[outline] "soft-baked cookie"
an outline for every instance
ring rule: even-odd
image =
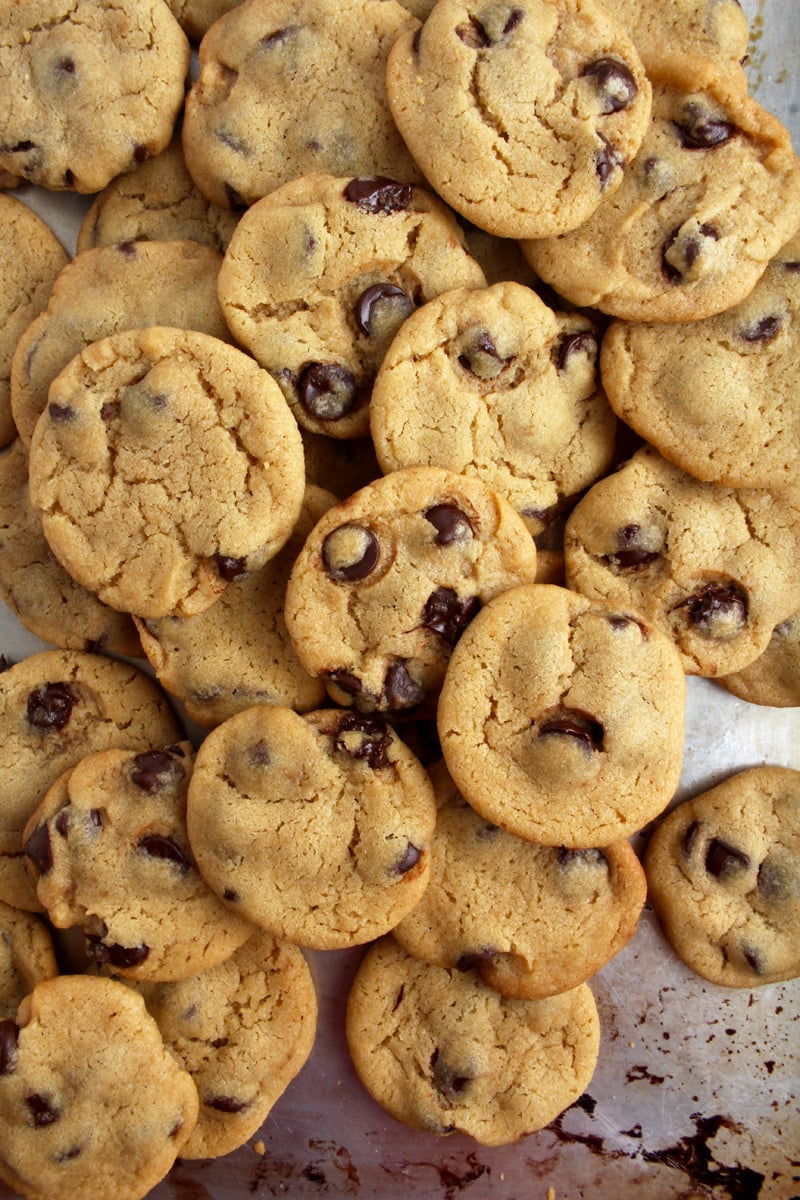
[[[219,276],[219,295],[225,317],[234,335],[278,381],[301,427],[339,437],[361,437],[369,433],[369,399],[374,376],[394,333],[413,309],[452,287],[483,287],[484,273],[466,251],[460,227],[443,203],[426,189],[383,177],[345,178],[315,174],[293,180],[253,205],[242,217],[228,247]]]
[[[285,547],[263,567],[225,589],[220,599],[208,609],[194,616],[145,620],[136,618],[143,649],[163,687],[184,702],[188,715],[202,726],[214,727],[238,711],[256,704],[279,704],[302,712],[321,706],[326,696],[325,682],[310,675],[300,663],[288,637],[283,612],[285,590],[289,573],[313,525],[336,499],[328,492],[307,486],[300,517]]]
[[[280,706],[258,706],[235,715],[209,733],[199,748],[189,791],[188,828],[192,851],[205,878],[231,908],[280,938],[318,949],[333,949],[362,944],[390,930],[418,901],[428,881],[430,843],[435,823],[435,801],[429,776],[413,754],[385,721],[344,710],[322,709],[303,716]]]
[[[738,487],[771,488],[795,484],[800,476],[800,457],[797,365],[800,360],[800,237],[795,237],[775,255],[749,296],[724,312],[694,323],[612,322],[604,335],[600,359],[603,384],[610,403],[619,416],[668,459],[697,479]]]
[[[17,343],[29,324],[45,307],[57,275],[68,262],[68,255],[55,235],[40,217],[15,197],[0,195],[0,275],[2,282],[0,305],[0,446],[6,446],[13,438],[16,431],[10,402],[12,360]]]
[[[0,1021],[13,1020],[20,1003],[40,981],[57,976],[59,970],[51,934],[45,923],[38,915],[15,908],[0,901]]]
[[[587,220],[602,201],[617,189],[648,128],[652,91],[636,48],[610,10],[591,0],[520,0],[512,5],[491,0],[438,0],[421,29],[405,31],[394,44],[387,65],[386,87],[393,118],[432,187],[461,215],[490,233],[513,238],[549,237],[573,229]]]
[[[302,663],[311,674],[323,676],[334,701],[363,710],[409,715],[435,700],[453,647],[481,605],[505,589],[536,578],[536,544],[512,506],[481,480],[432,467],[413,467],[384,476],[327,511],[311,532],[288,580],[285,607],[286,626]]]
[[[729,692],[741,699],[755,704],[779,707],[791,707],[800,706],[800,611],[776,626],[764,651],[759,657],[739,671],[718,678],[718,682]]]
[[[0,1074],[0,1177],[30,1200],[104,1200],[111,1195],[121,1200],[140,1200],[167,1174],[195,1126],[198,1110],[197,1090],[192,1079],[166,1047],[154,1019],[147,1013],[143,999],[119,981],[85,975],[66,975],[40,983],[21,1006],[15,1022],[3,1021],[3,1059]]]
[[[370,425],[377,456],[384,473],[411,466],[436,466],[481,478],[510,501],[534,536],[542,532],[555,512],[609,469],[614,451],[616,419],[600,387],[597,366],[600,333],[586,317],[553,312],[531,289],[511,281],[480,289],[454,289],[441,294],[410,315],[393,340],[377,373],[370,403]]]
[[[238,219],[230,210],[211,203],[195,185],[185,164],[180,138],[176,137],[162,153],[115,178],[96,196],[84,215],[77,234],[77,249],[79,253],[99,246],[145,240],[175,241],[188,240],[200,242],[224,253]]]
[[[572,850],[538,845],[520,838],[487,821],[466,803],[442,765],[430,769],[438,800],[437,824],[431,847],[431,879],[418,905],[393,929],[393,935],[408,954],[443,967],[477,971],[484,982],[508,997],[535,999],[563,992],[584,982],[618,953],[634,934],[646,896],[645,875],[629,842],[621,840],[601,849]]]
[[[653,113],[650,128],[621,185],[580,228],[561,236],[523,242],[523,251],[539,275],[570,301],[631,321],[694,321],[732,307],[749,294],[775,254],[800,226],[800,164],[786,127],[748,95],[745,77],[698,57],[666,52],[648,69],[653,88]]]
[[[800,490],[795,487],[778,490],[729,488],[696,480],[645,446],[616,472],[595,484],[573,510],[566,523],[564,550],[567,585],[588,596],[639,614],[672,639],[680,651],[685,672],[707,676],[726,675],[747,665],[764,651],[776,625],[800,609],[800,582],[796,569],[800,545]]]
[[[4,34],[0,50],[0,75],[13,102],[4,105],[0,119],[0,166],[41,187],[91,193],[103,188],[114,176],[166,148],[183,103],[190,53],[188,40],[163,0],[127,0],[123,8],[97,0],[1,0],[0,21]]]
[[[11,364],[11,404],[16,426],[25,444],[29,445],[35,424],[46,406],[50,383],[69,361],[89,344],[123,330],[158,325],[195,329],[226,341],[231,339],[216,296],[217,276],[222,259],[220,252],[190,241],[168,242],[126,242],[82,252],[58,274],[46,310],[30,323],[20,337]]]
[[[50,649],[26,658],[0,673],[0,745],[4,746],[0,773],[0,897],[8,904],[34,912],[42,910],[22,855],[22,830],[54,780],[88,753],[112,747],[142,748],[174,742],[184,736],[161,688],[141,670],[125,662],[95,654]]]
[[[131,617],[108,607],[75,581],[54,556],[43,534],[40,515],[31,508],[28,491],[28,455],[22,440],[17,438],[0,460],[0,597],[28,631],[51,645],[72,650],[102,651],[142,658],[142,649]]]
[[[606,0],[607,7],[624,27],[635,44],[647,71],[663,57],[665,47],[715,61],[737,71],[747,53],[749,36],[748,18],[737,0],[671,0],[668,4],[661,0]]]
[[[442,968],[406,956],[391,936],[371,947],[358,969],[349,993],[346,1018],[346,1035],[351,1058],[364,1087],[397,1121],[432,1134],[466,1133],[484,1146],[506,1145],[543,1128],[583,1093],[593,1075],[599,1051],[599,1022],[594,998],[587,984],[543,1000],[516,1000],[503,997],[483,983],[476,972]]]
[[[241,948],[222,963],[184,980],[160,984],[140,982],[136,985],[170,1049],[193,1078],[201,1101],[197,1125],[180,1154],[185,1159],[217,1157],[238,1148],[261,1126],[275,1102],[304,1065],[313,1047],[317,1022],[317,998],[309,967],[300,949],[257,929]]]
[[[398,34],[417,25],[415,19],[394,0],[252,0],[246,0],[214,24],[200,44],[198,76],[187,96],[182,134],[186,163],[199,188],[216,204],[241,210],[295,177],[320,172],[341,177],[376,173],[409,182],[422,182],[422,177],[393,122],[385,93],[386,58]]]
[[[741,771],[669,812],[654,829],[644,855],[649,897],[674,952],[694,971],[714,983],[732,987],[751,988],[800,976],[800,772],[785,767],[763,766]]]
[[[252,931],[252,924],[225,907],[203,878],[193,858],[186,829],[186,795],[194,761],[190,742],[138,751],[111,749],[88,754],[55,781],[31,816],[23,833],[23,849],[36,880],[37,895],[54,926],[60,929],[83,928],[89,955],[125,977],[162,981],[181,979],[219,964],[243,944]]]
[[[304,487],[304,464],[300,434],[278,386],[248,355],[216,338],[195,331],[156,327],[119,333],[92,344],[72,360],[51,385],[48,405],[36,426],[30,449],[30,494],[33,507],[41,513],[44,533],[56,557],[76,580],[114,608],[144,617],[193,614],[211,605],[231,581],[263,566],[286,542],[299,515]]]
[[[438,726],[445,762],[464,799],[487,820],[531,842],[574,850],[595,849],[630,836],[666,808],[678,783],[682,762],[685,710],[685,678],[677,652],[669,639],[626,607],[593,600],[553,585],[534,584],[511,589],[489,601],[465,632],[450,659],[438,707]]]

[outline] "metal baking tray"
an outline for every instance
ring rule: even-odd
[[[510,1146],[487,1149],[458,1134],[443,1138],[410,1130],[391,1119],[363,1090],[349,1061],[343,1034],[345,997],[362,951],[308,952],[319,995],[320,1018],[316,1043],[309,1061],[273,1109],[262,1129],[235,1153],[213,1161],[178,1161],[166,1179],[150,1193],[152,1200],[246,1200],[251,1197],[359,1197],[386,1200],[452,1200],[456,1198],[508,1200],[615,1200],[633,1194],[652,1200],[715,1198],[719,1200],[791,1200],[800,1196],[800,981],[741,991],[710,985],[684,967],[670,950],[648,906],[632,943],[590,981],[599,1009],[602,1031],[599,1065],[585,1095],[544,1130]],[[738,769],[766,763],[800,768],[800,710],[757,707],[734,698],[711,680],[689,679],[684,764],[676,802],[706,789]],[[800,144],[800,4],[797,0],[742,0],[753,31],[748,72],[754,95],[790,128],[796,148]],[[88,199],[25,187],[16,193],[50,223],[70,252]],[[21,628],[7,609],[0,611],[0,651],[16,660],[46,647]],[[2,1200],[13,1194],[0,1183]]]

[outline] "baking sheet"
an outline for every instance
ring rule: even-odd
[[[486,1150],[460,1134],[443,1139],[412,1131],[393,1121],[362,1089],[349,1062],[343,1036],[344,1000],[361,951],[308,953],[321,1001],[319,1029],[312,1057],[273,1110],[261,1131],[237,1152],[219,1160],[179,1163],[150,1195],[153,1200],[243,1200],[252,1196],[399,1198],[495,1200],[602,1200],[635,1195],[649,1199],[788,1200],[800,1197],[800,981],[739,991],[709,985],[677,961],[647,907],[633,940],[623,952],[591,981],[602,1021],[600,1063],[585,1095],[546,1129],[512,1146]],[[800,709],[761,708],[738,700],[709,680],[689,679],[684,766],[676,802],[708,788],[738,769],[767,763],[800,768]],[[743,0],[753,30],[749,73],[754,94],[791,129],[796,149],[800,144],[800,0]],[[23,187],[15,193],[49,222],[70,252],[74,254],[77,225],[90,200]],[[10,613],[0,606],[0,651],[15,660],[47,647],[21,628]],[[13,1195],[0,1183],[0,1198]]]

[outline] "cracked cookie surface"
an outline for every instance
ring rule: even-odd
[[[59,972],[51,933],[43,920],[36,914],[27,912],[0,901],[0,1021],[14,1018],[19,1005],[39,981],[55,977]]]
[[[36,426],[30,452],[31,502],[41,514],[46,539],[68,572],[110,606],[143,617],[191,615],[213,604],[230,581],[264,565],[287,541],[300,510],[304,486],[303,452],[299,431],[278,386],[247,354],[208,335],[193,331],[155,327],[124,332],[95,342],[68,364],[51,386],[48,405]]]
[[[460,214],[479,227],[500,236],[516,238],[548,237],[579,226],[620,183],[646,132],[652,92],[636,48],[610,12],[589,0],[526,0],[515,4],[481,0],[439,0],[420,30],[406,32],[397,39],[389,56],[386,86],[393,117],[433,188]]]
[[[644,854],[649,896],[671,946],[686,965],[706,979],[723,986],[751,988],[800,976],[800,772],[788,768],[765,765],[738,772],[713,788],[676,807],[657,824]]]
[[[487,820],[531,842],[576,850],[596,848],[632,835],[667,806],[679,779],[683,752],[685,679],[678,654],[669,639],[634,615],[629,607],[593,601],[559,586],[535,584],[511,589],[496,597],[480,612],[453,651],[438,706],[438,726],[445,762],[463,797]]]

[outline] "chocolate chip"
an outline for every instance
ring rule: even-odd
[[[268,50],[273,50],[281,47],[283,44],[292,39],[300,32],[301,28],[299,25],[289,25],[264,36],[260,40],[261,47]]]
[[[767,968],[762,954],[755,948],[746,944],[742,944],[741,949],[741,953],[748,965],[755,974],[759,976],[766,974]]]
[[[161,790],[175,773],[176,765],[173,755],[166,750],[152,750],[139,753],[132,759],[131,779],[134,784],[146,792],[151,793]]]
[[[264,739],[261,739],[251,747],[250,754],[250,759],[255,765],[265,767],[270,765],[271,761],[271,756],[268,745]]]
[[[475,837],[479,840],[488,840],[493,838],[501,831],[500,827],[490,822],[482,822],[475,831]]]
[[[638,93],[638,89],[633,75],[625,63],[609,57],[602,57],[588,64],[582,71],[582,76],[591,78],[595,86],[601,105],[601,114],[608,114],[629,108]]]
[[[669,253],[678,242],[681,227],[676,227],[665,241],[662,250],[662,271],[670,283],[679,283],[685,274],[690,270],[701,254],[705,240],[714,241],[719,240],[719,233],[714,227],[708,224],[699,225],[696,234],[691,234],[684,238],[680,245],[683,261],[682,268],[668,258]]]
[[[54,1156],[57,1163],[59,1163],[71,1161],[79,1157],[82,1152],[82,1148],[78,1144],[68,1149],[60,1152]]]
[[[374,214],[390,214],[405,211],[412,201],[413,191],[412,185],[381,176],[358,177],[349,181],[345,188],[344,194],[347,200],[355,204],[363,211]]]
[[[466,627],[476,614],[480,607],[480,600],[475,596],[459,598],[453,588],[439,587],[431,594],[425,604],[422,626],[442,636],[450,645],[454,645]]]
[[[496,949],[490,948],[483,948],[470,952],[466,952],[460,956],[455,965],[457,970],[461,972],[466,972],[478,968],[483,965],[492,961],[499,953]]]
[[[364,580],[375,570],[380,558],[380,544],[376,536],[367,527],[353,523],[336,527],[324,539],[321,551],[322,562],[329,577],[336,582],[358,582]]]
[[[365,759],[371,768],[377,770],[390,766],[387,752],[393,740],[385,724],[380,719],[348,713],[340,719],[334,740],[334,748],[358,759]]]
[[[570,359],[576,355],[585,353],[594,358],[596,357],[598,345],[597,335],[592,330],[582,330],[562,335],[554,347],[554,359],[558,371],[563,372],[569,365]]]
[[[490,46],[490,39],[483,25],[475,18],[470,16],[469,21],[458,25],[455,30],[456,35],[464,44],[473,49],[482,49]]]
[[[251,1107],[251,1102],[238,1099],[234,1097],[221,1095],[204,1099],[203,1103],[207,1106],[223,1113],[234,1114],[245,1111]]]
[[[147,146],[141,144],[137,144],[134,149],[133,156],[133,161],[140,165],[147,161],[151,156],[150,151]]]
[[[46,875],[53,868],[53,857],[49,829],[46,822],[37,826],[24,842],[23,851],[28,859],[32,862],[39,875]]]
[[[222,899],[229,903],[237,903],[241,901],[240,893],[234,889],[229,888],[225,888],[222,893]]]
[[[171,838],[164,835],[148,834],[138,840],[137,849],[151,857],[167,861],[178,866],[183,873],[187,872],[191,866],[191,861],[188,853]]]
[[[604,137],[599,134],[602,144],[601,148],[595,152],[595,170],[601,184],[601,188],[605,187],[614,173],[625,166],[625,157]]]
[[[74,707],[80,700],[78,692],[69,683],[58,682],[45,685],[30,693],[27,702],[27,719],[31,726],[44,730],[61,730],[66,726],[70,719]]]
[[[359,297],[354,309],[355,320],[361,332],[368,336],[373,336],[388,322],[387,313],[392,326],[398,326],[414,309],[414,303],[405,291],[397,285],[386,283],[379,283],[368,287]]]
[[[228,582],[238,582],[245,578],[247,574],[247,561],[245,557],[237,557],[225,556],[218,553],[214,555],[214,561],[217,571],[221,578]]]
[[[593,848],[575,849],[564,847],[559,847],[557,857],[558,866],[562,869],[569,869],[575,866],[580,865],[596,867],[601,866],[608,868],[608,859],[601,849]]]
[[[724,584],[708,583],[674,607],[684,609],[689,623],[707,636],[721,638],[736,636],[745,625],[747,617],[747,596],[743,589],[734,583]]]
[[[420,704],[425,698],[425,692],[422,686],[414,680],[404,662],[399,662],[389,667],[386,673],[384,681],[384,695],[388,709],[394,712],[413,707]]]
[[[15,1069],[18,1057],[18,1037],[19,1029],[13,1020],[6,1018],[0,1020],[0,1076],[11,1074]]]
[[[520,25],[525,15],[523,9],[515,8],[511,13],[502,30],[503,36],[507,36],[511,32]]]
[[[780,331],[783,323],[781,316],[766,316],[754,324],[740,330],[739,335],[743,340],[750,343],[759,342],[768,342],[774,339]]]
[[[715,116],[698,104],[688,104],[682,121],[674,122],[682,147],[691,150],[702,150],[713,149],[725,144],[737,133],[736,126]]]
[[[472,539],[474,535],[473,526],[463,511],[453,504],[442,503],[428,508],[424,513],[425,518],[432,524],[437,531],[435,541],[437,545],[444,546]]]
[[[438,1048],[436,1048],[431,1057],[430,1064],[433,1086],[442,1097],[449,1101],[453,1101],[459,1098],[472,1081],[472,1076],[460,1074],[444,1060]]]
[[[563,709],[555,712],[539,724],[538,737],[560,736],[574,739],[591,752],[601,750],[605,731],[602,725],[585,713],[569,709]]]
[[[750,857],[744,852],[739,850],[721,839],[714,838],[709,842],[705,855],[705,867],[708,873],[717,878],[727,878],[738,874],[750,866]]]
[[[303,367],[298,378],[297,391],[300,403],[309,415],[315,419],[323,422],[339,420],[354,410],[357,406],[360,398],[358,388],[353,374],[342,364],[311,362]]]
[[[124,256],[131,259],[135,259],[139,257],[139,252],[136,242],[132,240],[126,240],[115,244],[116,250]]]
[[[56,69],[68,75],[76,75],[76,65],[73,59],[70,57],[65,56],[56,61],[55,66]]]
[[[634,570],[648,565],[660,558],[660,552],[652,549],[643,544],[642,527],[638,524],[631,524],[619,529],[616,534],[617,548],[614,552],[603,557],[609,564],[621,570]]]
[[[463,350],[458,356],[459,365],[471,374],[480,379],[492,379],[497,377],[513,358],[505,359],[499,352],[494,341],[488,331],[482,329],[473,333],[467,340]]]
[[[108,963],[116,967],[123,969],[135,967],[146,960],[150,951],[148,946],[143,944],[138,946],[128,947],[117,944],[106,944],[100,938],[89,936],[87,940],[87,952],[93,958],[95,962],[102,965]]]
[[[121,403],[118,401],[108,401],[101,406],[100,415],[103,422],[108,424],[119,419],[121,411]]]
[[[681,842],[681,846],[684,857],[689,858],[696,842],[700,827],[698,822],[692,822],[687,828],[684,834]]]
[[[767,857],[760,865],[757,878],[757,887],[759,892],[765,900],[772,902],[780,902],[800,897],[800,875],[792,872],[785,866]]]
[[[327,673],[327,677],[330,682],[348,695],[355,696],[359,695],[362,690],[362,684],[360,679],[352,673],[345,670],[335,670]]]
[[[72,406],[58,404],[54,402],[50,402],[47,407],[48,415],[53,422],[64,424],[69,423],[77,419],[77,412]]]
[[[25,1101],[32,1118],[35,1127],[40,1128],[48,1126],[56,1122],[61,1116],[60,1110],[45,1097],[38,1093],[30,1093],[25,1097]]]

